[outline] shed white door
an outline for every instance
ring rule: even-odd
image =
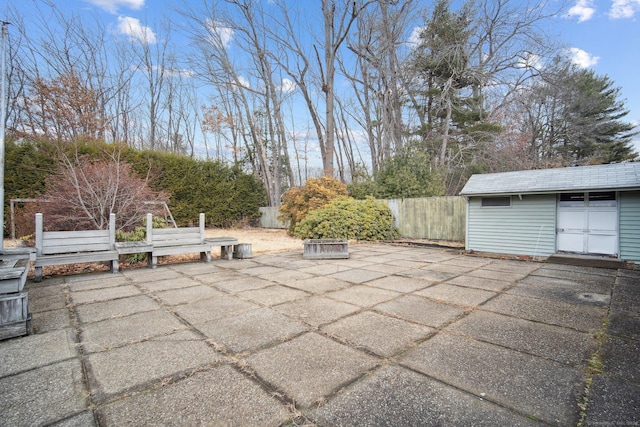
[[[557,250],[561,251],[592,254],[616,255],[618,251],[618,216],[615,192],[599,192],[595,193],[573,193],[561,194],[558,203],[557,228]]]

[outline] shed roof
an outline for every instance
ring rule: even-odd
[[[627,190],[640,189],[640,162],[630,162],[626,163],[547,169],[518,171],[486,174],[473,174],[459,194],[468,196],[511,194],[536,194],[595,190],[599,191],[612,190]]]

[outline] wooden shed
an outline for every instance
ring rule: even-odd
[[[547,257],[557,253],[609,256],[621,260],[640,263],[640,162],[626,163],[473,175],[460,193],[467,201],[466,249],[474,251]]]

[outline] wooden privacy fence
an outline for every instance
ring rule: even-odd
[[[393,213],[394,219],[394,225],[398,228],[401,237],[438,240],[459,241],[465,241],[466,211],[466,199],[461,196],[448,196],[446,197],[438,197],[403,199],[396,199],[380,200],[387,204]],[[278,212],[278,207],[261,207],[262,216],[260,222],[262,228],[287,228],[287,225],[277,220]]]
[[[449,196],[445,197],[438,197],[382,200],[387,204],[393,213],[394,223],[402,237],[437,240],[460,241],[465,241],[466,207],[466,201],[464,197],[458,196]]]

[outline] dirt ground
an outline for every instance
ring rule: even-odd
[[[279,252],[297,250],[303,251],[303,240],[288,236],[285,229],[242,228],[237,229],[206,229],[205,236],[209,238],[218,237],[232,237],[237,238],[239,243],[250,243],[252,246],[252,253],[256,254],[272,252]]]

